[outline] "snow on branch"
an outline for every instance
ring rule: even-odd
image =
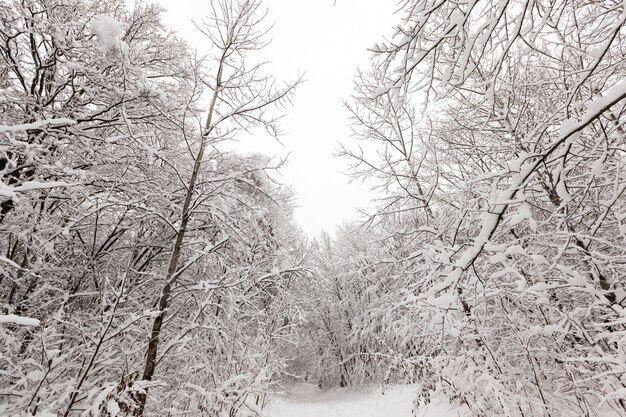
[[[11,198],[15,197],[17,193],[22,193],[35,190],[48,189],[60,187],[71,187],[79,184],[77,183],[69,183],[61,181],[40,182],[38,181],[24,181],[21,185],[12,187],[0,182],[0,196],[4,197]]]
[[[0,324],[6,324],[10,323],[25,326],[39,326],[41,322],[37,319],[26,317],[14,315],[0,315]]]
[[[577,122],[570,119],[567,119],[562,122],[560,130],[560,136],[562,140],[569,137],[582,129],[598,117],[609,108],[626,97],[626,81],[622,81],[611,88],[602,96],[595,99],[589,105],[587,111],[580,121]]]
[[[25,131],[32,129],[41,129],[48,126],[55,127],[61,127],[76,124],[76,121],[68,118],[58,118],[54,119],[50,119],[38,121],[30,123],[8,126],[4,125],[0,125],[0,133],[7,132]]]

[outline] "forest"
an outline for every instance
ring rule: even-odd
[[[292,383],[306,382],[324,389],[411,386],[414,410],[441,397],[470,417],[514,417],[626,416],[626,1],[611,0],[401,0],[392,34],[371,47],[369,65],[355,73],[353,94],[345,99],[346,120],[353,134],[341,142],[338,156],[349,161],[351,178],[371,182],[378,195],[377,206],[356,221],[312,239],[295,223],[296,191],[275,179],[282,165],[269,155],[240,155],[224,146],[241,135],[268,134],[279,139],[281,118],[292,106],[304,78],[276,79],[260,58],[271,37],[271,23],[261,0],[211,0],[196,28],[210,52],[204,55],[162,23],[163,8],[147,2],[116,0],[1,0],[0,13],[0,417],[264,416],[273,396]]]

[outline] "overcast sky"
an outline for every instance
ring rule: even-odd
[[[281,139],[283,145],[258,137],[247,138],[236,146],[241,153],[256,152],[272,156],[290,155],[288,162],[281,170],[280,182],[293,185],[298,197],[298,207],[295,214],[297,222],[308,235],[315,236],[323,229],[331,233],[338,224],[356,218],[355,208],[371,205],[371,195],[367,186],[356,183],[348,183],[348,178],[343,174],[347,169],[347,161],[333,157],[338,141],[349,141],[350,131],[347,122],[347,114],[340,101],[349,97],[356,68],[367,64],[369,54],[367,48],[380,41],[383,35],[388,34],[394,22],[393,13],[396,1],[372,0],[266,0],[264,4],[269,8],[269,20],[275,23],[271,34],[272,42],[265,52],[267,59],[273,62],[272,69],[278,79],[292,80],[304,71],[306,82],[298,89],[293,106],[282,122],[282,129],[286,134]],[[202,37],[196,36],[189,21],[209,14],[208,0],[159,0],[168,10],[164,21],[190,41],[193,46],[201,48]]]

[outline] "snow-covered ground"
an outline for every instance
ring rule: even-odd
[[[299,383],[284,388],[286,393],[271,400],[262,413],[262,417],[468,417],[471,413],[452,406],[443,399],[436,399],[428,405],[421,407],[415,415],[411,414],[413,402],[418,387],[409,385],[389,387],[385,389],[384,394],[380,388],[363,389],[359,391],[352,389],[337,389],[322,391],[316,385]],[[619,412],[606,408],[598,408],[595,415],[599,417],[614,417],[623,416]],[[571,414],[564,413],[564,415],[576,416],[581,415],[574,410],[570,410]]]
[[[329,391],[321,391],[313,384],[295,384],[294,386],[285,388],[287,394],[273,399],[266,408],[264,412],[264,417],[413,417],[411,411],[416,392],[416,386],[396,386],[385,389],[384,394],[380,388],[376,389],[357,391],[346,389],[337,389]],[[463,416],[445,401],[436,401],[420,409],[416,417],[450,417]]]

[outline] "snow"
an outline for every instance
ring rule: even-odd
[[[444,417],[462,415],[457,413],[456,409],[441,399],[437,399],[419,409],[416,414],[412,414],[413,405],[417,390],[416,385],[397,386],[389,387],[383,392],[380,388],[361,391],[357,391],[345,388],[323,391],[313,384],[295,384],[285,396],[272,399],[264,411],[263,417],[414,417]]]
[[[70,187],[78,184],[75,183],[69,183],[61,181],[50,181],[46,182],[32,181],[23,181],[19,186],[13,187],[13,190],[19,192],[25,192],[34,190],[55,188],[58,187]]]
[[[580,121],[575,121],[571,119],[567,119],[562,122],[560,129],[560,138],[566,138],[573,134],[580,129],[585,126],[598,116],[601,113],[614,104],[626,97],[626,81],[622,81],[612,87],[602,96],[595,98],[589,105],[587,111]]]
[[[40,321],[36,319],[28,317],[23,316],[11,315],[0,315],[0,324],[11,323],[26,326],[40,326]]]
[[[462,27],[465,21],[465,15],[459,8],[455,9],[454,10],[450,16],[449,22],[451,27],[453,26],[458,27]]]
[[[10,259],[3,256],[0,256],[0,262],[3,262],[9,265],[14,268],[19,269],[21,269],[21,267],[16,263]],[[3,185],[0,181],[0,195],[2,195],[1,192],[1,185]]]
[[[60,181],[38,182],[40,181],[23,181],[19,186],[12,187],[0,182],[0,196],[10,198],[14,198],[18,192],[22,193],[35,190],[46,189],[61,187],[69,187],[74,186],[79,184],[75,183],[68,183]]]
[[[525,220],[532,220],[532,213],[529,205],[523,202],[518,208],[516,213],[509,217],[509,225],[514,226]]]
[[[91,29],[97,37],[100,44],[101,49],[105,51],[115,47],[122,47],[122,42],[121,40],[125,32],[120,22],[110,16],[104,15],[100,15],[95,18],[91,24]]]
[[[115,400],[111,399],[109,399],[107,403],[107,412],[112,416],[117,416],[120,412],[121,410],[119,406]]]
[[[455,295],[451,294],[443,294],[438,297],[428,297],[426,301],[429,304],[442,309],[449,309],[458,304],[458,301]]]
[[[31,123],[6,126],[8,125],[0,125],[0,133],[4,132],[8,132],[23,131],[33,129],[40,129],[47,126],[58,126],[71,125],[76,124],[76,121],[68,118],[57,118],[55,119],[50,119],[38,121]]]

